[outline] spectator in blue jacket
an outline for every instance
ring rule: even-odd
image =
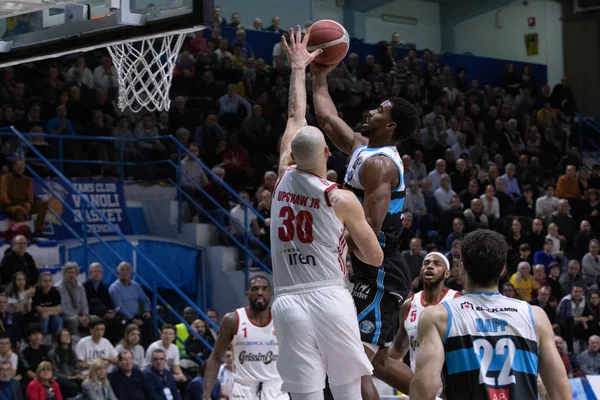
[[[147,399],[152,400],[182,400],[174,379],[172,373],[168,370],[165,351],[157,348],[152,352],[151,365],[147,366],[143,372],[144,382],[148,390],[148,395]]]
[[[131,279],[132,272],[130,264],[126,262],[121,262],[118,266],[118,275],[119,279],[111,284],[109,288],[109,292],[115,307],[129,321],[139,326],[141,331],[142,341],[146,348],[154,339],[152,329],[152,317],[150,311],[150,301],[140,285]],[[143,307],[143,312],[139,312],[141,307]]]
[[[547,237],[544,242],[543,250],[538,251],[534,253],[534,264],[541,264],[545,266],[546,276],[550,275],[549,274],[549,264],[553,262],[557,261],[562,264],[561,260],[557,260],[557,258],[552,255],[553,241]]]
[[[198,376],[193,379],[190,384],[186,390],[185,396],[185,400],[203,400],[203,395],[204,373],[206,364],[205,363],[200,366]],[[221,395],[221,383],[217,378],[217,381],[210,396],[211,400],[220,400],[222,396]]]

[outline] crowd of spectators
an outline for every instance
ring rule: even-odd
[[[402,252],[419,287],[418,274],[424,254],[435,249],[447,252],[453,270],[447,286],[462,291],[463,277],[459,264],[461,239],[468,231],[488,227],[504,234],[511,248],[499,291],[508,296],[522,299],[545,309],[557,332],[556,344],[570,374],[600,374],[600,164],[588,169],[569,139],[578,109],[566,76],[552,88],[536,81],[527,65],[519,70],[509,62],[498,86],[469,78],[465,68],[453,70],[444,63],[443,55],[427,50],[410,49],[406,57],[398,57],[399,34],[379,44],[377,53],[362,58],[354,52],[326,77],[340,117],[358,132],[372,109],[390,96],[401,96],[415,105],[422,118],[422,129],[397,147],[403,157],[406,190]],[[242,16],[234,12],[228,22],[216,6],[214,28],[188,38],[175,66],[170,112],[135,114],[116,110],[116,72],[107,54],[82,55],[32,67],[30,65],[4,69],[0,86],[0,124],[39,134],[32,143],[48,157],[56,157],[55,139],[45,139],[43,133],[79,135],[90,140],[64,140],[66,158],[112,160],[119,154],[115,146],[92,139],[96,135],[139,139],[128,144],[124,152],[128,161],[177,159],[177,150],[168,141],[150,140],[160,134],[173,134],[264,217],[257,218],[251,212],[248,228],[256,237],[253,248],[268,260],[258,241],[268,248],[270,200],[277,176],[278,143],[286,124],[290,69],[285,54],[277,43],[271,54],[273,63],[265,62],[264,55],[254,53],[245,30],[261,30],[285,35],[274,16],[268,28],[257,18],[245,25]],[[102,280],[98,267],[92,268],[84,291],[73,289],[74,282],[67,272],[62,281],[53,286],[52,275],[30,276],[31,270],[11,275],[10,290],[0,297],[0,319],[20,328],[38,319],[41,327],[25,335],[29,343],[17,370],[23,381],[39,379],[43,387],[44,365],[39,355],[41,332],[58,334],[58,354],[69,348],[73,336],[83,330],[91,330],[90,342],[106,334],[113,344],[125,333],[121,347],[129,352],[118,356],[115,348],[102,356],[125,371],[149,363],[156,370],[164,368],[165,359],[174,360],[167,343],[188,330],[165,329],[152,351],[138,348],[135,336],[152,337],[152,331],[143,331],[149,320],[146,300],[142,310],[132,306],[144,291],[130,283],[126,266],[119,266],[119,280],[110,287],[121,286],[119,292],[104,288],[101,302],[89,300]],[[189,202],[190,220],[198,221],[208,212],[236,236],[243,235],[245,206],[236,204],[228,193],[188,155],[181,161],[186,176],[182,185],[194,202]],[[328,178],[336,181],[344,177],[348,156],[332,147]],[[94,361],[76,350],[64,376],[81,378],[79,370],[91,370]],[[110,165],[68,169],[70,176],[115,174]],[[132,168],[127,172],[138,179],[153,179],[166,172],[152,168]],[[312,109],[310,73],[307,70],[308,124],[318,125]],[[188,320],[202,335],[215,338],[203,321]],[[97,364],[93,386],[106,382],[104,364]],[[3,139],[2,160],[15,151],[15,142]],[[186,375],[167,361],[177,387]],[[231,218],[198,190],[198,185],[211,195],[218,205],[232,211]],[[196,355],[206,355],[200,341],[188,340]],[[236,30],[233,43],[220,35],[226,29]],[[14,346],[21,338],[9,335]],[[3,299],[18,299],[7,306]]]
[[[81,271],[77,263],[67,262],[62,269],[62,279],[56,282],[48,271],[40,274],[25,261],[33,258],[26,251],[27,242],[23,236],[16,236],[11,251],[19,251],[20,255],[3,259],[0,269],[15,271],[11,280],[0,284],[0,395],[3,400],[22,400],[24,392],[28,400],[49,399],[130,400],[164,400],[168,388],[174,399],[202,400],[202,363],[208,358],[218,332],[197,316],[196,311],[189,307],[182,310],[185,323],[161,325],[160,332],[154,332],[150,300],[138,283],[131,279],[131,266],[124,262],[117,266],[118,278],[109,285],[105,285],[103,265],[92,263],[87,270],[87,279],[83,283],[78,279]],[[213,394],[213,400],[220,400],[222,392],[229,393],[233,380],[221,376],[224,385],[218,384]],[[207,315],[214,324],[218,320],[215,310],[208,310]],[[231,360],[223,364],[223,370],[232,372]]]

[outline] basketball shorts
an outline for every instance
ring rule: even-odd
[[[316,392],[324,389],[327,375],[331,385],[343,385],[363,376],[372,374],[373,368],[365,353],[361,342],[355,308],[350,294],[342,282],[324,287],[311,287],[302,292],[278,293],[272,307],[274,325],[279,344],[278,371],[283,381],[281,391],[300,394]]]
[[[278,380],[261,383],[243,381],[235,379],[230,397],[233,400],[290,400],[289,394],[281,391],[282,382]]]
[[[386,291],[375,283],[363,281],[356,281],[352,291],[352,295],[356,308],[361,338],[362,342],[370,345],[377,346],[382,349],[390,345],[393,341],[398,328],[399,318],[399,311],[402,300],[401,296]]]

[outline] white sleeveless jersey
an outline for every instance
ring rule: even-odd
[[[402,192],[405,190],[404,171],[402,159],[398,152],[396,146],[389,146],[378,148],[370,148],[365,145],[356,149],[353,153],[349,162],[344,182],[348,186],[356,190],[364,190],[364,187],[360,181],[360,168],[367,159],[376,156],[385,156],[392,160],[398,169],[399,175],[399,187],[393,188],[392,192]]]
[[[408,336],[409,342],[410,366],[414,373],[416,363],[416,356],[419,346],[417,330],[418,322],[424,308],[430,306],[425,304],[422,296],[423,292],[422,290],[411,297],[411,302],[406,315],[404,323],[404,326]],[[453,298],[459,296],[460,292],[446,288],[445,291],[440,299],[437,303],[430,305],[435,305],[439,303]]]
[[[271,223],[270,228],[274,284],[277,291],[284,289],[288,292],[303,291],[312,284],[316,285],[339,284],[347,277],[346,262],[347,245],[343,236],[344,227],[335,214],[328,197],[328,192],[340,186],[310,173],[299,170],[292,166],[284,172],[275,188],[271,209]]]
[[[236,379],[245,382],[250,382],[263,383],[281,379],[277,371],[278,347],[278,343],[273,324],[272,318],[270,318],[269,323],[263,327],[258,326],[251,322],[248,316],[246,308],[238,308],[236,312],[238,319],[238,327],[232,343],[234,358],[235,375]]]

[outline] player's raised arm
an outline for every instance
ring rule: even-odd
[[[358,133],[354,132],[338,115],[337,110],[329,93],[326,75],[331,71],[336,68],[336,65],[326,66],[313,62],[311,65],[313,96],[313,100],[317,119],[320,127],[339,150],[347,154],[352,154],[354,149],[367,143],[369,141]]]
[[[306,122],[305,118],[307,101],[306,90],[306,67],[324,50],[318,49],[311,53],[306,49],[307,43],[310,36],[310,28],[307,29],[303,40],[300,25],[297,25],[296,35],[290,27],[290,45],[282,35],[282,44],[287,54],[290,65],[292,70],[291,73],[289,93],[288,118],[285,132],[281,141],[280,148],[279,174],[285,171],[290,165],[294,164],[291,154],[291,143],[298,130],[305,126]]]
[[[225,315],[221,322],[217,339],[212,352],[206,363],[203,388],[203,399],[210,400],[213,389],[216,383],[218,374],[222,359],[229,347],[237,331],[238,319],[237,313],[233,312]]]
[[[441,385],[441,374],[444,361],[444,348],[438,325],[445,326],[448,318],[447,314],[443,305],[432,306],[425,308],[419,320],[418,327],[418,336],[420,345],[416,360],[416,367],[413,380],[411,382],[409,394],[411,399],[425,400],[435,398],[437,392]]]
[[[399,325],[393,344],[389,347],[388,354],[389,357],[398,360],[402,359],[405,356],[409,349],[409,337],[405,328],[404,321],[406,318],[409,308],[411,304],[411,298],[409,298],[402,304],[400,312]]]
[[[354,253],[360,260],[369,265],[376,266],[380,266],[383,262],[383,251],[378,241],[377,237],[367,223],[362,206],[354,194],[345,190],[337,189],[329,192],[329,197],[336,214],[336,215],[349,231],[350,237],[356,246]]]
[[[533,317],[536,330],[538,336],[539,356],[539,373],[548,393],[547,398],[554,400],[572,399],[572,392],[564,366],[557,351],[555,346],[553,329],[544,311],[540,308],[536,306],[532,306]]]

